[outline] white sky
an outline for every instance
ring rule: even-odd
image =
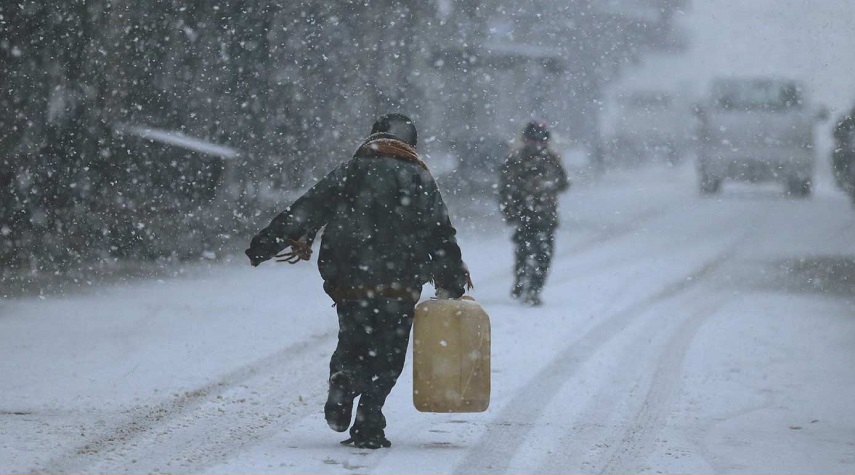
[[[688,53],[677,57],[656,56],[645,59],[642,68],[627,70],[622,83],[648,86],[663,83],[697,92],[703,91],[709,78],[722,74],[787,76],[803,80],[816,100],[828,106],[834,116],[851,108],[855,98],[855,0],[693,0],[688,10],[682,16],[680,23],[690,35],[690,45]]]

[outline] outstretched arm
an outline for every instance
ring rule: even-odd
[[[519,199],[516,195],[513,173],[513,156],[509,156],[505,161],[499,171],[499,186],[498,190],[499,208],[507,222],[512,222],[518,220],[519,209]]]
[[[339,166],[273,219],[270,224],[253,237],[250,246],[246,251],[252,265],[255,266],[273,257],[291,244],[291,241],[297,241],[304,237],[310,243],[322,226],[326,224],[337,204],[343,195],[344,184],[351,162]]]
[[[855,109],[853,111],[846,115],[834,128],[833,132],[834,138],[840,141],[844,141],[852,130],[855,129]]]
[[[556,191],[561,192],[565,191],[570,187],[570,182],[565,169],[562,164],[561,157],[554,153],[550,153],[550,155],[554,170],[554,184]]]

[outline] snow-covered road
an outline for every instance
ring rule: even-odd
[[[493,388],[491,408],[482,414],[422,414],[411,407],[411,367],[406,368],[386,407],[392,449],[370,451],[339,446],[342,435],[328,430],[322,415],[328,359],[335,345],[336,319],[313,265],[285,266],[267,264],[255,269],[242,262],[190,268],[183,277],[106,286],[72,295],[0,300],[0,472],[88,473],[92,472],[413,473],[711,472],[848,473],[855,471],[855,245],[855,212],[844,195],[822,179],[811,199],[787,199],[778,186],[726,185],[720,197],[699,197],[692,168],[622,172],[574,189],[563,197],[557,255],[541,308],[522,307],[510,299],[511,255],[509,232],[492,216],[460,224],[461,245],[477,286],[474,293],[490,314],[493,328]]]

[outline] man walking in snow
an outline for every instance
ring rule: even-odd
[[[338,344],[330,362],[329,394],[325,407],[325,417],[330,427],[339,433],[350,429],[350,438],[342,443],[372,449],[391,446],[384,432],[386,423],[382,408],[403,367],[416,303],[426,282],[433,281],[439,298],[456,298],[463,295],[469,279],[443,199],[429,170],[416,151],[417,133],[412,120],[402,114],[386,114],[376,121],[369,136],[358,148],[352,159],[336,168],[291,205],[255,236],[246,252],[253,266],[276,256],[292,262],[309,258],[315,234],[324,226],[318,262],[325,290],[336,303],[339,323]],[[359,395],[355,421],[350,427],[353,403]],[[290,252],[282,253],[290,245]]]
[[[500,171],[499,190],[500,207],[508,223],[515,226],[513,241],[515,245],[515,280],[512,289],[512,296],[532,306],[542,305],[540,295],[546,279],[553,252],[555,231],[558,226],[558,194],[568,189],[569,182],[559,156],[548,148],[550,133],[544,123],[532,120],[523,129],[521,145],[513,149]]]

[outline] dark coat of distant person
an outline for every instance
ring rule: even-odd
[[[552,229],[558,227],[558,195],[569,188],[569,181],[558,156],[546,146],[546,142],[534,141],[525,141],[522,145],[513,150],[501,169],[499,184],[499,196],[500,206],[505,217],[510,223],[529,227]]]

